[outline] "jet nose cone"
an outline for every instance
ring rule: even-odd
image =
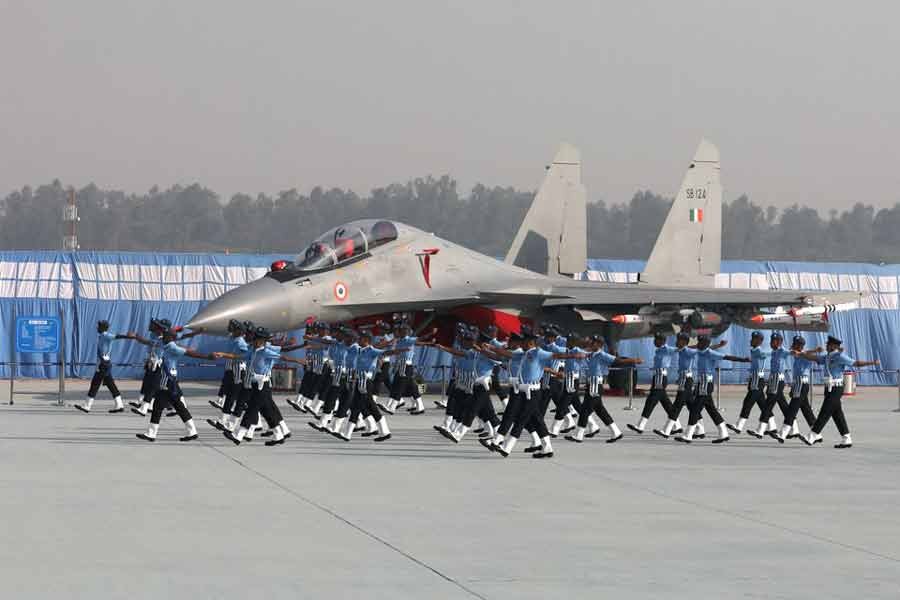
[[[255,325],[277,330],[284,330],[287,324],[290,308],[287,292],[283,289],[280,283],[269,277],[265,277],[229,291],[211,302],[199,311],[185,327],[195,329],[201,328],[212,333],[226,333],[229,320],[252,321]]]

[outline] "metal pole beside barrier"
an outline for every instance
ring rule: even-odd
[[[15,341],[16,331],[15,310],[13,310],[11,315],[10,342],[10,359],[9,364],[10,374],[9,398],[8,403],[10,405],[14,405],[14,385],[16,365],[16,352]]]
[[[896,412],[900,413],[900,369],[898,369],[896,373],[897,374],[897,378],[898,400],[898,408],[892,412]]]
[[[626,377],[626,382],[628,394],[628,405],[623,409],[629,411],[634,410],[633,404],[634,390],[634,369],[630,367],[626,369],[627,376]]]
[[[716,392],[716,409],[721,411],[721,369],[717,367],[716,370],[716,386],[715,384]]]
[[[59,314],[60,320],[60,338],[59,342],[58,365],[59,389],[58,394],[58,406],[63,406],[64,402],[63,400],[65,392],[65,351],[66,347],[65,340],[65,322],[61,310]]]

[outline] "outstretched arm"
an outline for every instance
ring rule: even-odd
[[[293,363],[301,365],[306,365],[307,361],[304,359],[282,356],[279,361],[284,362]]]
[[[874,360],[868,361],[856,360],[853,366],[856,367],[877,366],[881,364],[879,359]]]
[[[186,349],[185,354],[190,357],[200,359],[211,360],[215,360],[214,353],[206,353],[208,354],[200,353],[190,349]]]
[[[746,363],[750,363],[751,359],[747,357],[741,357],[729,355],[725,355],[723,360],[727,360],[733,362]]]
[[[617,357],[614,364],[619,365],[639,365],[643,363],[643,360],[640,358],[625,358]]]
[[[127,338],[135,341],[143,345],[147,345],[148,346],[153,345],[153,342],[144,338],[137,334],[132,332],[128,332],[125,336]]]
[[[448,347],[438,343],[434,343],[433,346],[450,354],[459,357],[464,357],[465,353],[452,347]]]
[[[188,339],[194,337],[203,333],[204,329],[203,328],[199,328],[187,333],[182,334],[178,338],[179,340]]]

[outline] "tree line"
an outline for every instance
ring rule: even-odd
[[[315,188],[306,195],[292,188],[273,196],[236,194],[225,202],[213,191],[198,184],[160,189],[155,187],[142,195],[102,189],[92,184],[76,191],[80,220],[77,231],[81,250],[243,252],[296,254],[314,238],[335,225],[361,218],[387,218],[402,221],[473,249],[495,256],[504,255],[534,196],[534,192],[480,184],[463,194],[452,177],[428,177],[376,188],[365,197],[348,190]],[[782,210],[757,205],[744,195],[723,204],[723,257],[727,259],[900,262],[900,203],[883,210],[859,203],[844,211],[832,210],[825,218],[814,208],[796,205]],[[620,203],[590,202],[587,211],[588,255],[593,258],[647,258],[672,201],[649,191],[638,191],[629,201]],[[64,232],[62,213],[69,190],[59,180],[48,184],[13,191],[0,200],[0,249],[60,249]]]

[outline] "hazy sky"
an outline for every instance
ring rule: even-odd
[[[746,191],[756,202],[784,205],[799,202],[825,209],[863,201],[885,206],[900,201],[900,68],[900,6],[895,2],[615,2],[509,1],[243,2],[184,0],[177,2],[0,0],[0,192],[53,180],[143,192],[153,185],[200,182],[223,194],[340,185],[364,194],[372,187],[427,174],[451,174],[466,189],[476,182],[535,189],[560,140],[581,147],[589,198],[623,201],[640,188],[673,194],[700,138],[706,135],[721,148],[726,199]]]

